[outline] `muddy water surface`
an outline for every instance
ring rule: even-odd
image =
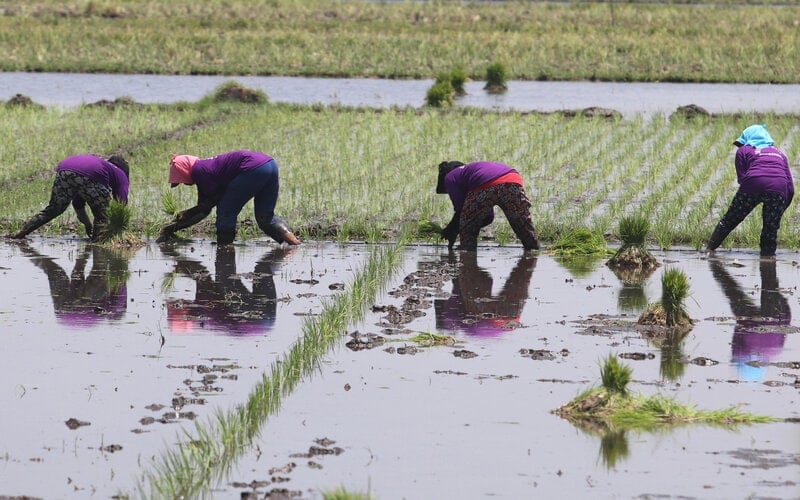
[[[656,432],[599,432],[578,428],[550,412],[599,380],[598,361],[612,353],[633,368],[633,392],[660,393],[707,410],[739,405],[743,411],[797,420],[800,416],[800,334],[797,327],[800,270],[797,254],[782,252],[775,263],[761,263],[755,251],[722,252],[712,261],[688,250],[656,253],[663,266],[645,281],[626,284],[598,260],[588,262],[523,256],[520,248],[481,248],[477,254],[450,254],[442,247],[408,247],[404,267],[362,322],[349,328],[320,370],[284,400],[280,412],[263,426],[260,439],[215,491],[216,498],[239,498],[243,493],[279,491],[303,498],[321,498],[321,492],[342,486],[383,498],[667,497],[724,498],[759,497],[796,498],[800,473],[800,424],[787,422],[730,428],[688,426]],[[263,371],[298,338],[304,318],[319,311],[323,299],[339,292],[367,255],[364,245],[308,244],[291,251],[260,241],[223,249],[202,240],[174,247],[148,246],[127,255],[88,247],[80,240],[31,239],[26,245],[1,243],[3,367],[0,495],[28,495],[45,498],[106,498],[120,491],[131,491],[140,472],[173,443],[180,428],[244,401]],[[667,266],[679,267],[690,277],[692,295],[686,306],[696,325],[682,341],[669,345],[632,326],[645,305],[660,298],[660,274]],[[417,333],[448,335],[443,345],[427,346],[410,340]]]

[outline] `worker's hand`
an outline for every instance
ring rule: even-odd
[[[452,248],[455,242],[458,237],[459,232],[457,226],[451,223],[446,226],[446,227],[442,229],[441,234],[442,238],[448,240],[448,248]]]

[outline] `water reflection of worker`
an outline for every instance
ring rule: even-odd
[[[231,245],[218,245],[216,249],[215,274],[213,278],[205,266],[200,262],[178,255],[175,267],[176,274],[192,278],[196,284],[195,298],[191,301],[173,299],[167,300],[168,322],[173,333],[188,333],[200,328],[236,335],[262,334],[270,330],[275,322],[277,305],[277,295],[274,280],[274,274],[295,248],[286,246],[278,247],[267,253],[256,263],[253,273],[252,292],[245,286],[240,275],[236,273],[235,247]]]
[[[437,329],[450,329],[463,331],[467,334],[486,337],[498,336],[519,326],[519,320],[526,301],[533,271],[536,264],[536,257],[529,254],[521,256],[511,271],[501,291],[496,295],[492,294],[493,279],[491,274],[477,265],[477,254],[473,252],[465,252],[460,255],[461,263],[457,274],[453,281],[453,292],[447,300],[435,300],[436,324]]]
[[[26,243],[21,243],[20,248],[24,254],[30,258],[32,263],[44,271],[48,279],[57,321],[63,325],[80,328],[93,326],[105,319],[120,320],[124,315],[127,305],[128,257],[123,250],[110,249],[95,245],[84,246],[78,254],[70,275],[51,257],[40,254]],[[87,272],[86,267],[91,256],[91,269]]]
[[[760,265],[761,282],[760,293],[760,307],[754,303],[753,299],[741,289],[719,260],[709,260],[713,275],[729,300],[732,311],[736,317],[732,346],[732,360],[737,367],[743,380],[759,380],[763,374],[763,369],[758,366],[753,366],[747,362],[768,362],[782,351],[786,334],[786,328],[791,324],[791,309],[788,300],[780,293],[776,270],[776,262],[772,260],[761,260]]]

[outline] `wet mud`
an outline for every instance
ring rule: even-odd
[[[799,470],[800,333],[795,325],[800,277],[797,255],[788,253],[771,262],[760,261],[756,251],[722,252],[711,261],[692,251],[654,252],[659,261],[681,268],[691,280],[686,308],[694,327],[683,335],[656,334],[636,322],[648,305],[659,300],[661,267],[635,280],[618,276],[600,260],[565,262],[547,255],[524,255],[519,247],[484,247],[476,253],[448,253],[445,247],[408,247],[403,270],[357,324],[351,326],[314,375],[283,400],[280,411],[265,423],[257,440],[215,490],[215,496],[249,498],[317,498],[341,486],[385,498],[459,497],[639,496],[736,497],[747,495],[793,498]],[[0,271],[6,284],[0,309],[7,381],[0,420],[5,436],[0,495],[73,499],[132,490],[138,474],[175,438],[220,410],[241,404],[269,366],[299,338],[304,320],[319,313],[326,298],[347,290],[348,277],[367,255],[365,245],[308,244],[289,250],[260,240],[222,249],[204,240],[160,248],[154,245],[123,252],[92,247],[79,240],[34,239],[22,244],[0,243]],[[784,420],[734,429],[695,426],[655,433],[576,427],[550,413],[599,381],[599,361],[611,353],[633,368],[632,392],[660,393],[706,410],[734,407]],[[673,479],[676,463],[685,469],[678,485]]]

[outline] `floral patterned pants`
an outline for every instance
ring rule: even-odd
[[[787,207],[787,200],[779,193],[747,193],[737,192],[727,211],[716,227],[708,243],[707,249],[714,251],[724,240],[744,219],[758,204],[763,203],[762,212],[762,229],[760,239],[760,252],[762,256],[774,256],[777,246],[777,235],[783,213]]]
[[[539,244],[530,213],[531,204],[522,186],[514,183],[502,183],[477,191],[470,191],[467,195],[460,216],[460,250],[476,250],[479,233],[481,228],[489,224],[493,219],[493,207],[498,206],[502,209],[509,223],[526,250],[539,249]]]
[[[95,234],[98,234],[98,228],[102,228],[107,220],[106,211],[111,199],[112,193],[110,188],[72,171],[62,170],[57,172],[52,189],[49,203],[42,211],[35,215],[24,224],[22,232],[28,234],[60,215],[68,208],[71,201],[76,198],[84,200],[90,207],[94,218]]]

